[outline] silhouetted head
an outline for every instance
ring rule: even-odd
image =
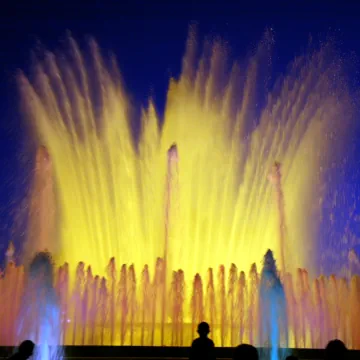
[[[18,352],[22,355],[22,357],[26,359],[32,356],[34,350],[35,344],[30,340],[24,340],[19,346]]]
[[[258,352],[256,348],[254,346],[247,344],[241,344],[235,348],[233,355],[233,360],[258,360],[259,358]]]
[[[298,358],[296,356],[292,355],[288,356],[287,355],[286,360],[298,360]]]
[[[325,359],[328,360],[333,360],[342,359],[340,360],[346,359],[347,351],[347,349],[345,345],[341,340],[336,339],[331,341],[330,341],[327,345],[325,349]]]
[[[210,328],[209,324],[205,322],[201,322],[198,326],[197,333],[198,331],[199,336],[203,337],[208,335],[210,332]]]

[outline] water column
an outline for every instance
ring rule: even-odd
[[[23,249],[24,260],[27,264],[32,259],[38,251],[49,251],[53,254],[56,254],[58,249],[57,233],[57,222],[59,214],[57,212],[56,206],[55,185],[52,159],[46,147],[41,145],[36,152],[35,166],[34,171],[30,194],[28,216],[28,226],[26,240]]]
[[[33,357],[34,360],[61,360],[63,356],[62,349],[58,347],[62,338],[61,329],[61,313],[59,300],[53,282],[54,265],[50,254],[46,252],[40,252],[34,256],[28,268],[26,281],[20,307],[20,312],[18,317],[17,326],[18,343],[24,339],[30,339],[37,345]]]
[[[275,162],[273,166],[272,171],[269,177],[270,180],[274,186],[276,193],[276,197],[279,215],[279,226],[280,234],[279,238],[280,258],[281,266],[280,266],[282,274],[286,274],[285,253],[285,247],[286,235],[287,231],[286,224],[285,209],[284,196],[282,188],[282,182],[281,165],[279,162]]]
[[[270,353],[268,354],[271,360],[279,360],[279,355],[278,353],[282,338],[283,339],[283,343],[287,348],[287,321],[286,298],[284,288],[280,280],[272,251],[268,250],[264,257],[263,267],[261,275],[259,294],[260,333],[260,346],[267,347]]]
[[[15,263],[15,256],[14,258],[15,252],[15,248],[12,241],[10,241],[8,248],[5,254],[6,260],[6,266],[7,266],[12,263]]]
[[[261,332],[261,341],[263,346],[264,340],[268,342],[270,350],[270,356],[271,360],[278,360],[278,348],[282,337],[286,346],[288,341],[287,318],[287,309],[284,288],[278,273],[272,253],[269,249],[264,258],[264,267],[261,275],[260,290],[260,296]],[[279,241],[281,272],[284,280],[286,273],[285,251],[286,237],[287,232],[286,223],[284,196],[282,186],[281,164],[275,161],[269,179],[274,186],[276,193],[276,198],[279,216]]]
[[[163,257],[164,261],[163,272],[162,276],[163,286],[162,312],[161,325],[161,345],[164,346],[165,344],[165,327],[166,317],[167,291],[168,251],[171,224],[172,196],[173,184],[176,179],[178,158],[177,146],[174,143],[169,149],[167,155],[167,174],[166,178],[165,199],[165,226],[164,249],[164,253]]]

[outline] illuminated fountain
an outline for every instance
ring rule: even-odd
[[[20,303],[17,325],[17,344],[26,339],[30,339],[37,345],[33,356],[35,360],[60,360],[62,357],[61,349],[57,347],[61,342],[61,313],[59,300],[52,282],[54,278],[52,261],[49,254],[45,252],[40,252],[34,256],[29,266],[28,275],[25,282],[22,297]]]
[[[273,346],[274,354],[278,345],[283,346],[303,347],[322,348],[331,338],[341,338],[352,348],[360,349],[360,335],[357,320],[353,315],[360,307],[360,280],[356,275],[349,283],[335,276],[318,278],[311,282],[305,270],[300,270],[292,276],[286,275],[284,285],[267,282],[268,277],[258,274],[254,265],[247,276],[232,265],[228,274],[222,266],[217,270],[217,282],[211,268],[205,281],[198,274],[187,287],[182,269],[173,273],[165,294],[166,300],[164,307],[164,262],[160,258],[153,270],[147,266],[136,275],[133,265],[117,268],[114,259],[109,262],[107,279],[93,275],[90,267],[86,268],[82,262],[77,266],[74,287],[71,286],[68,264],[60,267],[55,277],[55,292],[60,302],[61,318],[54,328],[59,331],[60,343],[71,345],[147,345],[188,346],[194,336],[197,323],[205,319],[212,324],[212,337],[219,346],[234,346],[242,342],[250,342],[259,346]],[[4,325],[0,334],[1,345],[15,345],[21,335],[16,329],[17,319],[21,319],[23,284],[25,280],[23,267],[16,267],[10,263],[0,283],[2,298],[10,301],[4,301],[0,313]],[[33,316],[26,317],[34,329],[41,329],[43,316]],[[39,302],[33,302],[26,308],[32,315],[34,306],[42,314]],[[275,300],[282,299],[282,285],[287,305],[280,308]]]
[[[260,345],[264,347],[267,345],[271,350],[269,359],[273,360],[278,359],[278,351],[279,347],[286,348],[288,347],[287,310],[286,298],[284,289],[278,274],[274,258],[272,252],[268,250],[264,258],[264,264],[260,281],[259,306],[259,331]]]
[[[360,349],[360,334],[353,313],[360,308],[360,281],[356,276],[347,281],[339,277],[315,277],[320,273],[313,255],[317,252],[316,232],[324,189],[323,172],[336,157],[351,114],[350,94],[342,80],[340,66],[335,60],[327,61],[330,50],[326,45],[316,53],[296,59],[286,76],[275,84],[272,92],[259,99],[261,61],[267,54],[269,41],[263,40],[243,72],[236,63],[230,74],[226,73],[225,49],[219,44],[214,45],[210,58],[204,56],[197,65],[194,40],[190,37],[181,77],[170,82],[164,119],[160,120],[152,103],[142,113],[139,138],[133,136],[129,105],[115,65],[107,68],[95,43],[91,43],[93,64],[87,64],[75,42],[71,40],[71,59],[48,54],[37,66],[34,84],[21,74],[20,84],[29,119],[41,145],[37,151],[29,211],[28,239],[25,246],[26,266],[38,251],[49,250],[59,266],[53,284],[59,300],[61,343],[79,345],[189,345],[199,322],[205,320],[210,323],[215,343],[220,346],[233,346],[246,341],[260,346],[271,337],[274,346],[321,347],[331,338],[340,337],[351,347]],[[17,340],[16,321],[21,313],[21,301],[28,278],[26,268],[14,265],[11,255],[0,283],[1,302],[0,317],[7,325],[0,330],[0,344],[14,344]],[[264,326],[262,311],[271,301],[263,302],[264,276],[256,271],[269,248],[280,261],[277,292],[286,302],[277,330]],[[349,299],[349,304],[344,305],[342,299]]]

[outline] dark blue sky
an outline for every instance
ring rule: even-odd
[[[225,1],[195,1],[181,0],[146,1],[126,0],[70,1],[2,0],[0,7],[0,175],[0,252],[9,238],[11,225],[9,213],[11,208],[10,202],[22,196],[23,191],[19,176],[22,165],[19,161],[19,150],[22,146],[24,134],[20,126],[19,101],[15,81],[16,70],[20,68],[29,71],[31,52],[39,41],[47,48],[56,49],[68,29],[76,39],[83,40],[90,35],[95,37],[103,50],[113,51],[116,55],[127,86],[136,100],[144,102],[149,95],[154,95],[157,104],[162,108],[170,74],[178,76],[189,26],[193,22],[198,23],[199,36],[219,36],[228,41],[234,58],[241,57],[258,42],[266,28],[273,28],[275,36],[275,72],[282,72],[295,55],[300,54],[306,49],[310,34],[316,39],[324,40],[328,34],[335,35],[339,42],[339,51],[360,56],[360,1],[243,1],[239,0]]]

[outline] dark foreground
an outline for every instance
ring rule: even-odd
[[[65,356],[69,359],[106,359],[139,360],[178,360],[187,359],[189,351],[189,348],[183,347],[179,348],[175,347],[157,347],[103,346],[65,346]],[[323,350],[317,349],[288,349],[286,355],[292,354],[303,360],[320,360],[324,359],[324,355]],[[233,350],[232,348],[216,348],[216,355],[218,359],[231,359]],[[10,347],[0,347],[0,358],[5,358],[11,354],[14,348]],[[360,351],[350,351],[349,360],[356,359],[360,359]],[[267,349],[258,349],[260,354]]]

